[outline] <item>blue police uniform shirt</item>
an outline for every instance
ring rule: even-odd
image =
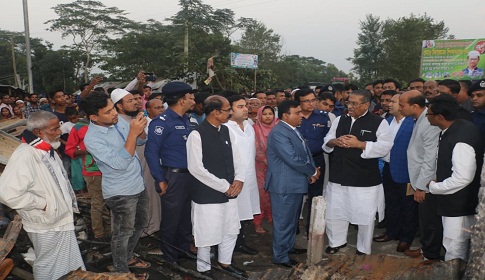
[[[345,109],[345,106],[340,100],[335,103],[334,111],[333,109],[332,113],[337,117],[338,117],[342,115]]]
[[[314,110],[311,115],[307,118],[303,117],[301,126],[297,128],[307,142],[307,144],[313,156],[322,153],[322,146],[324,142],[324,138],[328,132],[331,126],[330,121],[328,114],[324,111]]]
[[[187,168],[187,159],[186,142],[189,135],[192,130],[187,114],[180,116],[169,107],[166,111],[155,118],[150,123],[148,129],[147,141],[145,149],[145,155],[151,174],[157,183],[165,181],[165,176],[162,167],[181,168]]]
[[[482,136],[482,140],[485,140],[485,109],[480,109],[482,110],[476,110],[471,113],[471,116],[472,122],[475,126],[479,128],[480,131]]]

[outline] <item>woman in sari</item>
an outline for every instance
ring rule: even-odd
[[[272,224],[272,214],[269,193],[264,190],[267,167],[267,160],[266,153],[268,136],[272,128],[276,125],[277,121],[273,108],[269,106],[263,106],[258,109],[256,122],[253,126],[255,133],[256,157],[256,175],[260,198],[261,214],[255,215],[253,221],[256,232],[261,234],[265,233],[265,231],[261,224],[264,217]]]

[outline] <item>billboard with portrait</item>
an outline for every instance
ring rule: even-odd
[[[231,67],[236,68],[257,69],[258,69],[258,55],[237,53],[231,52],[230,56],[231,60]]]
[[[440,80],[445,79],[468,80],[476,80],[484,78],[485,60],[485,38],[480,39],[444,40],[423,40],[422,45],[421,65],[420,72],[420,77],[426,80]]]

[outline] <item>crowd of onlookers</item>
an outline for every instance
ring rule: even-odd
[[[76,97],[58,89],[44,99],[33,93],[21,100],[7,94],[1,96],[1,120],[29,118],[22,142],[46,152],[43,159],[66,201],[73,204],[69,211],[74,212],[77,207],[71,190],[82,196],[86,188],[92,201],[91,216],[94,241],[111,241],[115,271],[128,272],[130,268],[145,268],[151,266],[148,262],[133,256],[134,247],[141,236],[160,232],[161,252],[167,262],[175,262],[185,256],[179,251],[199,254],[198,270],[210,278],[210,246],[219,244],[219,267],[246,277],[245,272],[231,265],[232,250],[248,254],[259,253],[244,242],[244,235],[251,227],[259,234],[264,234],[263,219],[273,224],[273,262],[288,268],[297,264],[287,255],[305,252],[295,247],[294,236],[299,233],[298,219],[303,217],[303,194],[307,197],[305,232],[308,237],[312,197],[324,195],[327,200],[327,234],[330,241],[325,253],[334,254],[347,245],[346,237],[349,223],[360,227],[356,254],[371,254],[371,242],[400,241],[396,250],[407,255],[433,261],[439,260],[442,244],[449,254],[444,259],[456,257],[466,260],[469,237],[459,234],[461,228],[469,228],[473,222],[471,218],[445,219],[449,216],[470,217],[470,207],[462,211],[461,204],[446,212],[440,204],[447,203],[470,184],[467,178],[482,170],[483,148],[473,161],[476,173],[456,175],[463,160],[453,153],[460,134],[477,130],[476,139],[485,139],[485,80],[469,81],[413,79],[406,87],[394,79],[376,80],[360,88],[354,84],[328,84],[311,88],[303,86],[293,89],[270,89],[242,94],[226,90],[215,93],[197,92],[183,82],[171,82],[159,89],[153,89],[142,72],[123,89],[106,89],[96,86],[102,80],[98,77],[80,87],[81,93]],[[46,232],[59,230],[31,227],[27,217],[27,229],[31,229],[33,242],[40,245]],[[387,227],[384,235],[373,237],[374,220],[377,212],[379,221],[386,217]],[[421,233],[422,248],[413,251],[410,247],[418,227]],[[108,207],[114,219],[111,230],[104,225],[102,215]],[[34,209],[49,210],[49,204],[31,197]],[[451,147],[438,149],[443,134]],[[68,244],[72,244],[68,236],[58,236]],[[474,142],[469,144],[477,152],[481,148]],[[139,279],[147,279],[149,274],[138,274]],[[71,230],[68,222],[59,228]],[[458,145],[463,153],[471,151]],[[219,217],[218,211],[225,211],[224,217]],[[210,125],[219,129],[216,135]],[[473,197],[468,204],[477,203]],[[452,123],[460,123],[459,130]],[[210,205],[227,205],[222,208]],[[45,127],[52,127],[50,134]]]

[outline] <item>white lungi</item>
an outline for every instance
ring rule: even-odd
[[[70,272],[78,269],[79,268],[85,270],[85,268],[74,231],[73,229],[68,231],[54,231],[42,233],[36,233],[28,232],[28,235],[33,244],[35,255],[36,257],[33,264],[33,272],[35,280],[50,280],[57,279]]]

